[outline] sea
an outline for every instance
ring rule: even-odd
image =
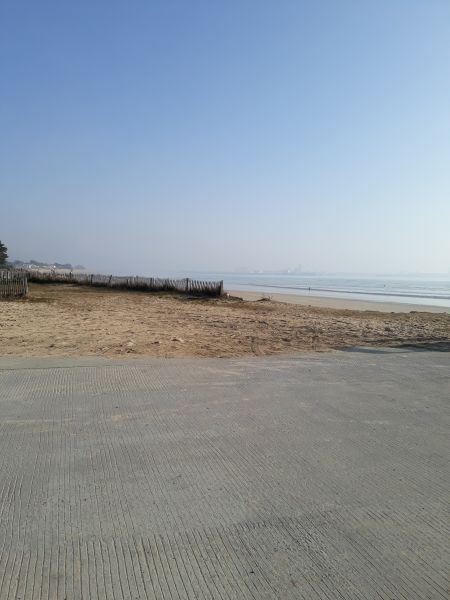
[[[383,302],[409,304],[416,304],[426,306],[438,306],[450,308],[450,273],[446,275],[375,275],[307,274],[229,273],[211,272],[193,273],[183,273],[178,276],[189,276],[193,278],[224,281],[224,290],[229,291],[252,291],[270,295],[276,293],[363,300],[375,302]]]

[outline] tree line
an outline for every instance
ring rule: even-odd
[[[33,260],[26,262],[19,260],[15,260],[11,262],[8,262],[8,250],[5,244],[0,240],[0,268],[8,267],[17,268],[30,266],[40,267],[61,269],[72,270],[83,270],[86,268],[82,265],[73,265],[69,263],[60,263],[56,262],[51,264],[39,261]]]
[[[5,244],[3,244],[0,240],[0,267],[5,266],[6,266],[8,257],[7,248]]]

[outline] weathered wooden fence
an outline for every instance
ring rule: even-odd
[[[145,291],[166,291],[182,293],[193,295],[212,296],[220,296],[223,292],[223,281],[201,281],[188,278],[181,279],[161,278],[152,278],[133,276],[119,276],[68,272],[48,271],[38,271],[30,270],[26,272],[29,282],[52,283],[68,283],[80,285],[86,285],[103,287],[140,290]]]
[[[28,291],[28,282],[26,273],[8,270],[0,270],[0,298],[10,298],[27,296]]]

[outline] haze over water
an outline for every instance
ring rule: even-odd
[[[191,274],[200,278],[223,279],[226,289],[240,291],[256,291],[270,295],[276,293],[318,296],[372,301],[379,302],[389,302],[435,306],[450,307],[450,275],[412,276],[370,275],[358,274],[352,275],[330,274],[244,274],[214,273]]]

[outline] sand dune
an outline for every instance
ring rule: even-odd
[[[381,345],[398,346],[404,344],[441,348],[450,347],[450,315],[433,313],[392,313],[342,310],[270,301],[247,301],[231,298],[205,300],[134,292],[59,285],[30,285],[30,298],[22,301],[1,301],[0,306],[0,354],[6,356],[71,356],[80,355],[178,357],[198,356],[215,357],[274,354],[310,350],[326,350],[357,345]]]

